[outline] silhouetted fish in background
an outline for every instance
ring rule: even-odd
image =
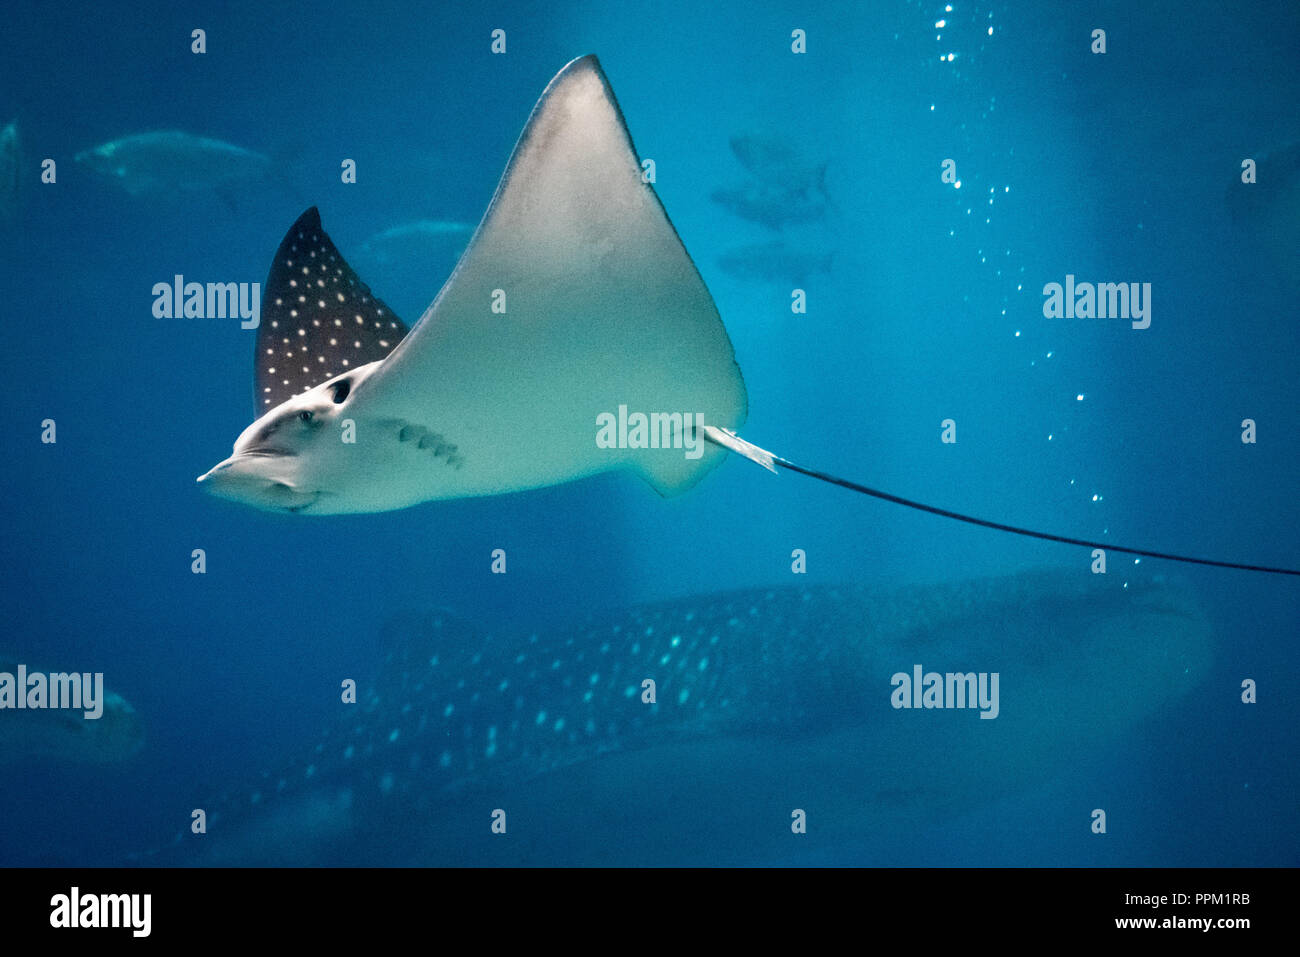
[[[451,274],[475,231],[472,224],[454,221],[422,219],[396,225],[372,235],[359,246],[352,258],[356,268],[374,288],[383,289],[400,313],[418,316],[428,304],[443,279]]]
[[[729,141],[732,152],[748,173],[768,186],[798,193],[819,193],[825,198],[827,163],[811,160],[791,136],[778,137],[769,134],[751,133],[732,136]]]
[[[791,226],[814,223],[823,219],[828,211],[825,195],[795,192],[763,183],[753,182],[740,187],[715,189],[710,195],[712,201],[740,218],[762,225],[772,230],[779,231]]]
[[[779,240],[763,244],[756,244],[731,249],[718,258],[718,265],[731,276],[746,281],[792,286],[799,286],[815,276],[829,272],[833,254],[807,250],[788,242]]]
[[[373,235],[359,246],[360,254],[382,265],[403,262],[424,266],[426,275],[439,275],[439,270],[448,274],[470,239],[474,230],[474,225],[461,222],[423,219],[394,226]]]
[[[83,710],[55,708],[0,708],[0,765],[27,758],[45,759],[60,763],[89,764],[107,764],[125,760],[138,752],[144,743],[143,725],[130,702],[116,692],[102,688],[102,712],[98,718],[87,719]],[[20,658],[11,654],[0,654],[0,672],[15,674]],[[28,664],[29,675],[43,670]]]
[[[508,636],[482,632],[442,613],[398,620],[379,675],[313,749],[215,800],[177,808],[174,827],[185,825],[167,850],[144,858],[148,863],[399,865],[452,864],[704,864],[773,862],[804,851],[826,852],[873,833],[897,833],[1026,787],[1094,751],[1199,683],[1210,659],[1210,627],[1190,596],[1171,585],[1074,572],[1041,572],[896,590],[826,586],[756,589],[637,606],[620,613],[592,615],[576,626]],[[999,672],[998,717],[987,721],[974,709],[894,709],[891,676],[919,665],[937,672]],[[191,807],[207,811],[207,834],[189,831]],[[793,809],[807,812],[808,834],[791,835]],[[506,834],[491,833],[492,813],[506,813]],[[647,678],[655,681],[656,703],[642,701]]]
[[[780,138],[758,134],[732,136],[730,143],[733,152],[752,178],[737,186],[715,189],[711,194],[711,200],[738,217],[776,231],[790,227],[817,223],[825,218],[830,203],[825,180],[826,163],[812,163],[794,143],[792,138]]]
[[[0,220],[10,221],[16,217],[20,208],[21,196],[21,180],[22,152],[17,120],[11,121],[0,130]]]
[[[226,142],[178,131],[159,131],[129,135],[80,152],[75,157],[75,161],[116,183],[135,197],[143,194],[231,190],[252,183],[266,180],[272,168],[271,160],[267,156]]]
[[[1250,184],[1242,183],[1239,176],[1227,190],[1226,199],[1232,220],[1264,262],[1289,278],[1294,285],[1300,286],[1300,142],[1258,157],[1256,163],[1256,181]]]

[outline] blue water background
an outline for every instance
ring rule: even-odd
[[[1300,141],[1294,47],[1300,12],[1294,3],[998,3],[779,4],[231,4],[218,8],[147,2],[128,10],[84,2],[11,19],[0,41],[0,122],[18,117],[28,164],[18,218],[0,233],[7,462],[0,472],[0,648],[106,675],[148,724],[148,749],[126,767],[89,770],[32,762],[0,768],[0,863],[109,861],[182,828],[199,800],[307,747],[336,712],[339,675],[371,675],[382,622],[395,610],[440,604],[501,629],[564,621],[587,608],[790,580],[790,549],[808,551],[808,581],[937,581],[1087,560],[1080,551],[970,528],[731,460],[687,496],[664,501],[631,476],[604,476],[557,488],[370,516],[306,520],[266,515],[203,497],[194,485],[249,421],[251,336],[232,321],[154,319],[150,287],[179,273],[199,281],[262,281],[284,229],[312,203],[345,255],[378,230],[418,218],[477,222],[538,93],[567,60],[599,54],[642,155],[656,159],[658,192],[724,314],[750,394],[745,436],[790,458],[926,502],[1039,529],[1244,561],[1297,565],[1297,281],[1233,227],[1228,201],[1241,161]],[[1207,685],[1071,772],[877,848],[868,862],[849,847],[823,863],[948,864],[1295,864],[1300,845],[1295,730],[1300,724],[1300,592],[1292,579],[1130,561],[1112,553],[1111,574],[1177,573],[1195,587],[1219,633]],[[790,136],[827,163],[828,219],[789,240],[811,254],[833,253],[831,271],[808,284],[808,315],[791,315],[788,287],[736,279],[717,264],[728,250],[773,238],[711,203],[710,192],[744,181],[726,140],[747,131]],[[71,161],[77,151],[132,132],[176,128],[229,141],[273,156],[278,178],[232,196],[132,197]],[[1043,318],[1041,287],[1065,278],[1153,283],[1152,326]],[[1114,839],[1094,840],[1065,796],[1086,776],[1102,782]],[[412,323],[446,278],[432,274],[423,288],[377,290]],[[58,185],[38,184],[37,161],[57,159]],[[494,547],[509,550],[509,575],[487,574]],[[940,183],[942,159],[956,159],[962,189]],[[1242,678],[1260,682],[1259,705],[1238,703]],[[58,420],[57,446],[37,441],[44,417]],[[1092,28],[1108,30],[1107,55],[1088,52]],[[791,28],[807,30],[808,54],[789,53]],[[191,549],[207,549],[208,574],[190,574]],[[358,161],[358,183],[339,183],[341,158]],[[189,53],[192,28],[207,29],[207,55]],[[1244,417],[1259,422],[1258,445],[1239,442]],[[508,30],[508,54],[488,53],[495,27]],[[957,420],[958,444],[939,443],[939,422]]]

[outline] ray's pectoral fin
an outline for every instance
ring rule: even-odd
[[[317,208],[311,206],[290,228],[277,250],[265,283],[255,359],[255,416],[259,416],[297,394],[349,370],[386,357],[407,334],[407,326],[352,270],[323,228]]]
[[[406,421],[456,423],[457,432],[474,438],[472,470],[485,491],[504,492],[557,483],[612,469],[633,468],[664,495],[694,486],[725,455],[702,441],[697,448],[597,444],[598,417],[620,413],[659,414],[734,430],[748,410],[745,388],[730,340],[711,296],[644,173],[615,97],[595,56],[570,62],[550,83],[527,122],[475,237],[431,307],[373,376],[363,404]],[[481,449],[477,437],[492,438]]]

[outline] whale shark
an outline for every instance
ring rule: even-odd
[[[443,610],[409,613],[389,623],[381,665],[318,741],[258,776],[203,798],[177,811],[175,840],[143,863],[216,865],[653,864],[772,864],[802,853],[830,852],[868,834],[903,834],[1035,784],[1113,743],[1198,688],[1212,660],[1212,629],[1191,593],[1175,582],[1036,569],[992,578],[889,589],[859,585],[756,588],[590,613],[575,624],[518,633],[474,626]],[[917,670],[999,676],[1000,704],[994,716],[966,707],[896,707],[894,681]],[[806,814],[807,832],[795,838],[791,823],[795,811]],[[206,833],[190,829],[192,809],[205,810]]]
[[[454,270],[419,320],[410,327],[354,272],[325,231],[315,206],[303,213],[282,240],[268,275],[255,349],[255,420],[236,439],[231,455],[197,478],[200,487],[217,496],[265,510],[318,516],[396,510],[431,501],[519,492],[617,470],[636,473],[664,497],[678,494],[698,484],[730,451],[775,473],[780,468],[932,514],[1009,533],[1067,544],[1174,561],[1292,575],[1300,570],[1193,557],[1030,530],[920,503],[791,462],[738,436],[749,410],[746,387],[718,308],[647,177],[608,80],[594,55],[570,61],[546,87],[522,131],[484,216]],[[765,165],[790,159],[771,145],[737,155]]]

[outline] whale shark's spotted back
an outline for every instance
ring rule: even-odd
[[[756,589],[639,606],[565,627],[522,634],[486,634],[443,612],[408,616],[392,624],[380,673],[324,737],[296,761],[208,804],[208,834],[177,837],[180,857],[224,863],[422,863],[487,859],[486,811],[503,805],[518,811],[528,842],[511,846],[514,862],[605,861],[644,837],[639,853],[671,862],[749,846],[746,827],[769,828],[786,801],[848,800],[847,824],[870,828],[880,814],[956,801],[969,804],[1033,769],[1037,780],[1066,743],[1092,736],[1099,742],[1198,681],[1207,661],[1208,629],[1192,601],[1168,586],[1072,572],[1033,574],[887,591],[854,586]],[[1005,693],[1002,713],[992,722],[964,712],[903,713],[890,708],[890,675],[918,664],[939,670],[1001,671]],[[725,819],[726,827],[675,845],[682,813],[701,820]],[[664,832],[634,824],[667,815]],[[655,703],[645,701],[645,680],[655,681]]]
[[[262,318],[257,337],[255,371],[255,414],[259,416],[286,400],[337,375],[386,357],[409,330],[405,324],[352,270],[324,230],[316,206],[303,213],[286,234],[274,258],[264,288]]]

